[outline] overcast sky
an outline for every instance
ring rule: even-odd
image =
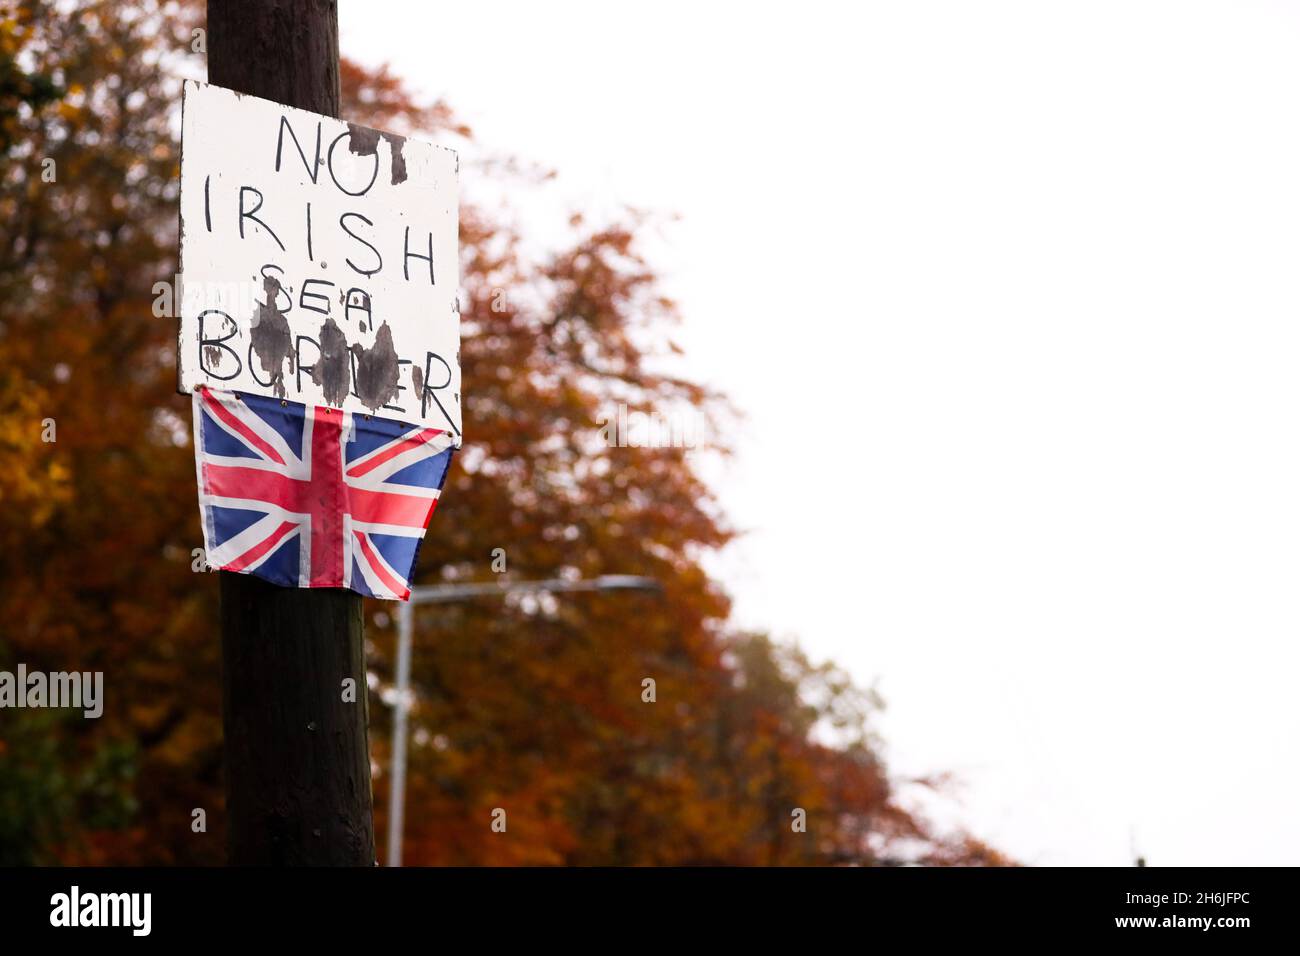
[[[747,535],[718,565],[742,623],[773,630],[877,683],[890,708],[878,723],[898,774],[953,770],[964,783],[939,811],[1028,863],[1128,864],[1136,847],[1153,865],[1294,863],[1300,850],[1296,804],[1300,588],[1300,5],[1239,0],[822,3],[341,2],[342,51],[371,64],[388,61],[428,97],[444,97],[475,129],[483,151],[514,153],[558,169],[561,177],[525,210],[541,225],[562,206],[609,211],[624,203],[682,216],[650,249],[684,311],[690,374],[728,391],[747,414],[738,460],[716,479],[720,499]]]

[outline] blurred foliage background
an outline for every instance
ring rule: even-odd
[[[797,649],[730,627],[728,599],[700,562],[734,535],[683,448],[607,448],[598,425],[616,404],[648,412],[689,406],[710,423],[712,453],[724,453],[732,412],[722,395],[670,374],[675,310],[637,249],[643,218],[594,225],[575,214],[559,247],[531,256],[508,211],[468,202],[461,209],[464,410],[468,436],[422,550],[418,582],[490,580],[493,549],[505,548],[509,579],[642,573],[663,582],[663,596],[621,593],[439,606],[418,611],[405,861],[409,864],[1003,864],[1002,856],[963,833],[942,833],[900,803],[869,723],[880,702],[833,665],[812,665]],[[215,864],[223,861],[220,687],[216,576],[193,570],[199,527],[187,397],[175,394],[175,319],[154,315],[159,286],[177,272],[179,77],[206,78],[193,30],[203,27],[202,2],[0,3],[0,638],[0,669],[105,671],[106,707],[99,721],[68,712],[0,710],[0,864]],[[472,136],[446,104],[421,102],[395,74],[343,63],[343,117],[461,148],[463,181],[493,181],[505,197],[539,188],[543,175],[507,158],[477,159]],[[394,639],[391,605],[367,605],[377,832],[383,834],[390,674]],[[508,808],[508,834],[490,831],[492,808]],[[207,810],[208,832],[191,831],[193,809]],[[793,809],[806,811],[807,833],[792,832]],[[656,702],[642,700],[644,678],[656,680]],[[45,420],[54,419],[57,442],[41,441]]]

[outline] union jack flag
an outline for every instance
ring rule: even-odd
[[[202,388],[192,394],[197,476],[207,562],[212,567],[253,575],[286,587],[346,587],[367,596],[407,600],[418,550],[448,472],[454,447],[448,432],[335,409]]]

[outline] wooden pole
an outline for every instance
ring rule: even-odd
[[[238,865],[372,866],[375,860],[361,596],[345,590],[280,588],[248,575],[220,572],[224,732],[229,861]],[[337,10],[335,0],[207,0],[208,81],[222,87],[335,117],[340,109]],[[351,700],[346,699],[345,681],[354,681]]]

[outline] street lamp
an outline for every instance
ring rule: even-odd
[[[592,579],[567,580],[557,579],[524,582],[445,584],[413,587],[408,601],[400,604],[398,610],[398,641],[390,775],[387,866],[400,866],[403,824],[407,739],[407,717],[410,705],[409,696],[411,650],[413,635],[413,613],[415,604],[449,603],[487,596],[501,597],[520,593],[636,590],[662,592],[662,586],[654,579],[631,575],[603,575]]]

